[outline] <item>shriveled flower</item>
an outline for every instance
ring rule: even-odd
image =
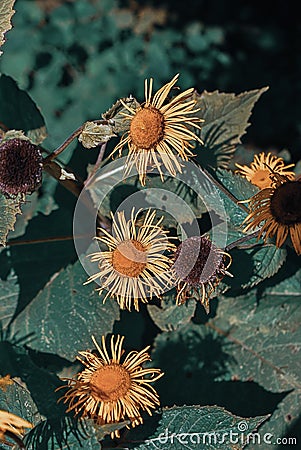
[[[253,184],[261,189],[263,189],[271,187],[273,182],[271,177],[274,173],[286,176],[289,179],[294,179],[294,172],[287,170],[295,166],[293,165],[295,164],[285,165],[283,159],[274,155],[269,152],[267,155],[263,152],[258,155],[254,155],[254,159],[250,166],[235,164],[240,169],[235,171],[240,174]]]
[[[148,352],[149,346],[140,351],[131,351],[127,356],[123,357],[124,351],[122,347],[124,337],[112,335],[110,345],[111,355],[107,349],[104,335],[102,339],[102,347],[98,344],[92,335],[92,340],[98,352],[98,355],[89,351],[82,351],[77,358],[86,368],[78,374],[76,379],[63,378],[69,383],[62,388],[70,388],[61,399],[69,406],[66,412],[74,411],[76,417],[93,419],[98,424],[112,424],[129,420],[132,427],[144,423],[140,412],[145,411],[150,415],[159,403],[158,394],[150,384],[162,377],[163,373],[159,369],[142,367],[144,363],[151,360]],[[119,436],[118,430],[112,434]]]
[[[0,442],[10,445],[6,438],[9,438],[16,442],[20,446],[21,444],[23,449],[24,447],[21,439],[25,432],[25,428],[32,428],[32,424],[18,416],[11,413],[7,411],[0,410]]]
[[[193,236],[183,241],[178,247],[175,253],[174,258],[173,270],[177,279],[177,295],[176,300],[177,304],[182,304],[190,297],[196,296],[204,307],[207,313],[209,313],[209,300],[210,296],[225,275],[233,276],[227,270],[231,264],[232,260],[231,255],[216,247],[207,236]]]
[[[15,196],[19,194],[29,194],[35,191],[41,183],[42,179],[42,156],[38,147],[27,140],[15,138],[6,141],[0,145],[0,190],[5,194]]]
[[[196,100],[188,100],[194,89],[190,88],[166,103],[166,98],[177,81],[179,75],[176,75],[170,82],[165,85],[152,97],[153,79],[148,83],[145,79],[145,102],[136,109],[132,109],[124,103],[124,106],[130,113],[123,116],[130,121],[130,129],[121,139],[119,144],[115,148],[112,153],[119,151],[120,156],[123,148],[127,143],[129,151],[126,162],[125,177],[135,165],[139,175],[139,181],[144,185],[147,170],[156,167],[163,181],[163,176],[161,165],[165,166],[166,170],[173,176],[182,171],[178,157],[185,160],[194,155],[191,150],[194,146],[191,141],[197,141],[202,143],[201,139],[193,132],[193,128],[200,129],[200,124],[203,120],[193,115],[199,110],[194,108],[196,104]]]
[[[14,384],[14,382],[8,373],[6,376],[2,377],[0,377],[0,389],[5,392],[7,390],[8,386],[10,386]]]
[[[258,239],[263,236],[265,243],[268,238],[276,237],[276,246],[280,247],[284,244],[289,234],[296,253],[301,255],[301,180],[290,180],[287,176],[274,175],[272,187],[263,189],[248,200],[250,212],[244,221],[245,226],[244,231],[251,230],[261,226],[259,232]]]
[[[126,221],[123,211],[117,213],[116,218],[112,215],[113,220],[112,235],[104,229],[100,229],[104,236],[95,238],[108,247],[108,251],[97,252],[91,255],[91,261],[98,261],[99,272],[91,276],[86,283],[99,279],[101,287],[97,290],[101,293],[104,289],[108,291],[104,300],[109,296],[116,298],[121,308],[131,310],[132,302],[137,312],[139,308],[139,300],[147,304],[147,297],[160,296],[166,286],[171,283],[169,270],[171,263],[170,259],[162,252],[168,252],[175,247],[167,240],[167,232],[160,227],[163,217],[154,224],[156,212],[148,210],[143,221],[138,226],[137,222],[140,211],[136,212],[133,208],[130,220]]]

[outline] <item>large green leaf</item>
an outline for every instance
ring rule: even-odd
[[[243,448],[246,439],[247,433],[254,431],[266,420],[268,416],[263,416],[248,418],[239,417],[232,414],[224,409],[217,406],[190,406],[176,407],[163,409],[159,425],[155,433],[148,437],[145,442],[140,445],[131,445],[131,448],[142,450],[149,449],[155,449],[178,450],[194,448],[201,450],[233,450],[234,446],[238,450]],[[131,433],[132,440],[135,440],[134,433]]]
[[[29,391],[26,387],[21,381],[17,379],[13,379],[13,383],[9,385],[4,389],[0,389],[0,409],[8,411],[19,416],[28,421],[34,425],[36,425],[42,418],[34,401],[31,396]]]
[[[0,77],[0,121],[9,129],[22,130],[26,132],[44,127],[45,123],[40,111],[29,95],[18,87],[17,83],[9,76],[2,74]]]
[[[263,295],[259,300],[255,290],[248,295],[234,298],[224,298],[220,300],[217,317],[209,322],[208,326],[225,339],[225,350],[229,357],[227,361],[227,372],[223,373],[224,378],[246,381],[251,379],[259,383],[267,390],[274,392],[290,392],[279,405],[270,420],[261,431],[273,433],[277,436],[284,436],[288,431],[290,426],[294,424],[300,413],[301,379],[301,360],[299,356],[301,347],[301,269],[296,274],[286,279],[279,284],[265,290]]]
[[[230,193],[234,198],[229,198],[225,193],[221,191],[220,194],[224,201],[229,220],[234,227],[240,229],[242,232],[242,223],[247,215],[248,211],[246,204],[237,202],[248,199],[258,192],[258,188],[251,184],[247,179],[242,177],[238,174],[236,174],[229,170],[222,169],[218,169],[216,172],[217,179]]]
[[[32,349],[57,354],[70,360],[74,359],[78,351],[91,347],[91,333],[98,337],[112,331],[114,321],[119,319],[119,307],[116,301],[110,300],[103,304],[103,297],[97,294],[93,283],[83,287],[83,283],[88,278],[79,261],[54,275],[44,288],[20,314],[12,324],[12,332],[17,332],[20,337],[33,332],[34,336],[29,345]]]
[[[190,321],[194,314],[196,307],[196,301],[193,299],[189,299],[185,304],[181,305],[176,305],[175,300],[175,293],[173,290],[172,293],[163,297],[160,307],[153,305],[147,305],[147,308],[150,315],[155,324],[163,331],[167,331],[176,330]]]
[[[0,193],[0,218],[1,216],[0,225],[0,246],[6,246],[6,239],[9,232],[14,229],[17,214],[21,214],[20,206],[18,200],[6,198],[5,196]]]
[[[197,115],[205,120],[201,132],[201,136],[204,143],[204,147],[199,147],[197,153],[196,159],[202,166],[223,167],[227,167],[236,147],[241,141],[241,137],[246,133],[246,129],[250,124],[248,121],[255,103],[268,88],[264,87],[265,88],[244,92],[238,95],[231,93],[209,92],[205,91],[201,94],[195,93],[194,96],[197,102],[198,111]]]
[[[301,293],[293,295],[272,295],[267,292],[258,303],[256,292],[252,291],[249,295],[233,298],[224,298],[220,300],[217,317],[210,322],[210,327],[225,335],[228,342],[227,352],[233,356],[232,362],[237,361],[230,369],[240,379],[244,380],[253,379],[269,390],[276,392],[280,392],[294,388],[301,388],[301,382],[300,377],[301,359],[295,356],[301,347]]]
[[[6,32],[12,28],[11,19],[13,15],[15,12],[13,8],[15,1],[16,0],[2,0],[0,6],[0,47],[4,44],[5,40],[4,36]],[[0,54],[1,56],[2,52],[0,49]]]
[[[6,328],[13,316],[15,312],[17,306],[19,294],[19,286],[17,281],[17,277],[12,271],[8,276],[6,281],[0,280],[0,324],[2,329]]]

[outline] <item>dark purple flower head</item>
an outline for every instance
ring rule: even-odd
[[[9,140],[0,145],[0,189],[4,194],[14,196],[21,194],[29,194],[35,191],[40,186],[42,179],[42,155],[40,149],[35,145],[26,140],[15,138],[10,140]]]

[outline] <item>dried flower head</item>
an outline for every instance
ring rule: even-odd
[[[214,245],[208,237],[204,236],[193,236],[183,241],[178,247],[175,253],[173,267],[177,280],[177,289],[178,293],[176,298],[177,304],[182,304],[190,297],[196,295],[205,309],[209,314],[209,297],[225,275],[231,275],[227,270],[231,264],[232,260],[231,256]]]
[[[286,176],[289,179],[294,179],[294,172],[287,170],[295,166],[293,165],[295,164],[285,165],[283,159],[274,155],[270,153],[266,154],[263,152],[258,155],[254,155],[254,159],[250,166],[235,164],[240,169],[235,172],[239,173],[253,184],[261,189],[268,188],[272,186],[272,178],[271,176],[275,173]]]
[[[153,79],[150,79],[149,86],[147,80],[145,80],[145,102],[136,109],[131,108],[124,103],[124,107],[130,112],[124,116],[130,121],[130,129],[122,138],[119,143],[115,148],[112,154],[118,151],[120,156],[124,145],[128,145],[129,151],[126,163],[125,177],[135,164],[141,184],[145,184],[146,173],[148,168],[156,167],[163,181],[163,175],[161,168],[162,163],[172,176],[176,176],[176,172],[181,172],[181,165],[177,157],[187,161],[189,157],[194,155],[190,149],[194,147],[191,141],[198,141],[202,143],[201,139],[191,130],[194,128],[200,129],[199,124],[204,120],[193,116],[199,109],[194,109],[196,101],[187,99],[195,89],[191,88],[176,96],[170,101],[166,103],[166,99],[171,90],[178,80],[178,74],[170,82],[165,85],[152,97]]]
[[[27,140],[15,138],[6,141],[0,145],[0,190],[7,195],[29,194],[35,191],[41,183],[42,179],[42,156],[38,147]]]
[[[15,441],[18,445],[22,444],[21,439],[25,432],[25,428],[32,428],[32,424],[18,416],[4,410],[0,410],[0,442],[10,445],[6,438],[10,438]],[[22,448],[26,448],[23,445]]]
[[[145,362],[151,360],[148,352],[149,346],[140,351],[131,351],[127,356],[123,357],[124,351],[122,347],[124,337],[117,335],[111,337],[110,347],[111,354],[107,351],[104,335],[102,339],[102,347],[98,344],[93,336],[92,339],[98,352],[98,355],[89,351],[82,351],[77,359],[85,366],[84,370],[78,374],[76,379],[63,379],[68,381],[68,385],[62,388],[70,388],[61,399],[68,405],[67,412],[74,411],[80,418],[91,418],[99,425],[116,423],[126,420],[130,420],[132,428],[144,422],[140,412],[145,411],[151,415],[153,410],[159,403],[158,394],[150,384],[159,379],[163,374],[160,369],[148,368],[142,368]],[[117,430],[113,435],[119,435]]]
[[[9,374],[3,377],[0,377],[0,388],[2,391],[6,391],[8,387],[9,386],[14,384],[14,382],[11,378]]]
[[[113,217],[112,235],[104,229],[100,229],[105,236],[96,238],[108,247],[108,251],[97,252],[91,255],[91,261],[98,261],[99,272],[91,276],[86,283],[99,279],[101,283],[100,294],[104,289],[108,291],[104,300],[109,296],[116,298],[121,308],[131,310],[132,302],[137,312],[139,308],[139,300],[146,303],[147,297],[160,296],[164,288],[171,283],[169,269],[171,263],[169,257],[162,253],[171,250],[175,247],[167,241],[167,233],[159,226],[162,221],[163,217],[155,224],[156,212],[148,210],[143,221],[138,226],[137,220],[140,210],[136,214],[133,208],[130,220],[126,221],[124,212],[117,212],[117,217]]]
[[[243,229],[246,231],[262,226],[259,232],[258,239],[264,235],[264,241],[274,236],[276,237],[276,246],[281,248],[289,234],[295,250],[299,256],[301,253],[301,180],[290,180],[288,177],[275,174],[273,178],[273,186],[262,190],[248,200],[250,213],[243,222],[248,225]]]

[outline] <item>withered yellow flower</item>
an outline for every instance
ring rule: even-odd
[[[32,424],[18,416],[11,413],[7,411],[0,410],[0,442],[5,442],[3,443],[8,444],[7,438],[10,438],[15,441],[18,445],[22,443],[21,439],[25,432],[25,428],[32,428]]]
[[[162,180],[164,179],[161,164],[173,176],[182,171],[179,159],[186,160],[193,155],[191,150],[194,146],[191,141],[203,142],[192,130],[201,128],[199,124],[204,120],[192,115],[198,111],[195,107],[197,101],[188,99],[195,89],[189,88],[166,103],[167,96],[176,83],[179,75],[176,75],[170,82],[165,85],[152,97],[153,79],[145,80],[145,102],[135,110],[123,104],[129,113],[124,115],[130,122],[130,129],[122,138],[111,154],[118,151],[121,157],[123,147],[127,144],[129,151],[126,162],[126,166],[124,175],[127,176],[135,164],[141,185],[145,185],[146,171],[156,166]]]
[[[274,155],[270,153],[266,154],[263,152],[258,155],[254,155],[254,159],[250,166],[237,164],[235,165],[240,169],[235,171],[243,176],[254,185],[262,189],[268,188],[272,186],[272,180],[271,176],[275,173],[286,176],[289,179],[293,179],[295,175],[294,172],[287,170],[295,166],[293,165],[295,164],[285,165],[283,159]]]
[[[276,237],[276,246],[280,247],[284,244],[289,234],[296,253],[301,255],[301,180],[291,180],[286,176],[275,174],[273,178],[273,183],[272,187],[261,190],[250,199],[248,200],[250,212],[244,221],[245,226],[244,231],[251,230],[261,226],[259,232],[258,239],[263,236],[265,241],[274,236]]]
[[[175,253],[174,258],[173,270],[177,280],[177,295],[176,300],[177,304],[181,304],[191,297],[196,297],[204,307],[207,313],[209,313],[209,300],[216,287],[225,275],[233,276],[227,271],[230,266],[233,258],[227,253],[215,246],[207,236],[193,236],[185,240],[180,244]]]
[[[112,335],[110,343],[110,352],[106,349],[105,336],[102,337],[102,346],[98,344],[93,336],[92,340],[99,354],[88,351],[81,351],[77,358],[86,368],[78,374],[76,379],[64,379],[69,384],[62,387],[69,389],[61,399],[69,406],[66,412],[74,411],[75,415],[81,418],[91,418],[98,424],[112,424],[128,420],[130,420],[132,428],[144,422],[140,413],[145,410],[150,416],[154,408],[159,405],[159,398],[157,392],[150,384],[162,377],[163,373],[159,369],[151,368],[144,368],[143,364],[151,359],[148,353],[149,346],[140,351],[132,351],[124,357],[123,343],[124,337]],[[118,430],[112,434],[119,435]]]
[[[127,221],[123,211],[117,213],[115,217],[113,215],[112,235],[104,229],[99,230],[105,235],[95,238],[107,246],[108,251],[102,251],[91,254],[91,261],[98,261],[99,272],[91,276],[86,283],[98,280],[100,285],[99,291],[108,290],[104,300],[109,296],[116,298],[121,308],[130,310],[133,303],[136,310],[139,311],[139,301],[146,303],[153,296],[160,296],[165,289],[171,282],[169,270],[171,263],[170,258],[163,253],[171,250],[175,247],[168,241],[167,232],[160,227],[163,217],[154,224],[156,212],[149,210],[140,224],[137,224],[138,216],[141,211],[135,212],[132,208],[131,219]]]

